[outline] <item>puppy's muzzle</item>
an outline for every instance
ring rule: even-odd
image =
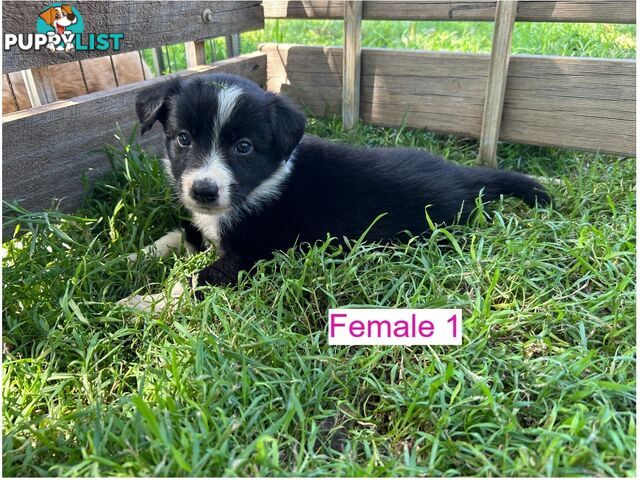
[[[208,205],[212,204],[218,200],[219,196],[219,192],[218,185],[214,182],[210,180],[198,180],[193,183],[192,188],[191,194],[194,199],[199,203],[203,205]]]

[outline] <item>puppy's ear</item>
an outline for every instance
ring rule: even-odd
[[[156,121],[160,121],[164,125],[168,113],[167,100],[172,96],[178,94],[181,90],[180,78],[176,78],[147,88],[139,93],[136,97],[136,111],[141,127],[141,134],[143,134],[151,128]]]
[[[54,7],[52,7],[39,14],[41,19],[45,21],[48,25],[53,25],[53,23],[54,17],[56,12]]]
[[[73,14],[72,6],[69,4],[62,4],[61,7],[62,11],[68,15]]]
[[[274,133],[274,139],[276,146],[282,154],[282,158],[288,158],[301,139],[304,133],[306,119],[303,113],[286,97],[273,94],[273,102],[271,108],[271,120]]]

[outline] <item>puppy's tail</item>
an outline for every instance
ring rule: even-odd
[[[514,197],[522,200],[531,207],[535,207],[536,203],[540,206],[546,206],[550,204],[552,200],[545,187],[536,180],[526,175],[514,172],[498,170],[492,170],[481,168],[475,168],[475,182],[479,190],[483,188],[483,199],[489,201],[498,199],[501,195]]]

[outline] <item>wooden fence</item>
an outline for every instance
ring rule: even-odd
[[[500,138],[505,141],[629,154],[635,151],[635,61],[520,55],[511,57]],[[362,52],[360,87],[360,116],[363,122],[380,125],[422,128],[437,132],[480,137],[486,85],[490,56],[486,54],[462,54],[450,52],[409,51],[365,48]],[[261,49],[267,56],[267,89],[280,91],[294,98],[316,117],[341,113],[342,48],[264,44]]]
[[[473,1],[366,2],[269,0],[241,2],[73,2],[83,15],[86,31],[123,32],[122,52],[156,49],[168,44],[185,43],[188,69],[180,74],[186,76],[205,71],[224,71],[244,75],[273,91],[286,93],[315,116],[342,114],[347,129],[358,120],[377,125],[404,126],[480,138],[483,161],[494,163],[496,140],[591,150],[627,155],[635,155],[635,60],[621,60],[509,54],[513,21],[635,22],[635,1],[627,0],[603,2],[582,0],[562,1],[520,0],[517,4],[483,0]],[[116,122],[126,134],[135,126],[134,96],[143,88],[161,80],[155,78],[56,102],[55,91],[47,77],[49,65],[91,58],[113,52],[77,52],[70,54],[11,50],[3,53],[3,74],[22,70],[38,106],[3,116],[3,200],[18,201],[25,209],[42,210],[51,205],[52,199],[64,199],[60,206],[67,211],[76,208],[84,192],[84,176],[90,181],[108,168],[101,146],[113,142]],[[362,20],[436,20],[495,21],[492,55],[360,48]],[[285,19],[316,18],[345,19],[345,48],[266,44],[257,52],[239,57],[238,33],[264,28],[264,17]],[[4,33],[30,33],[43,2],[3,2]],[[228,52],[234,58],[206,65],[205,44],[208,38],[226,37]],[[148,149],[162,148],[159,125],[141,140]],[[154,62],[160,64],[164,57],[155,55]]]
[[[519,0],[516,21],[600,23],[635,23],[636,1],[630,0]],[[497,0],[453,1],[449,0],[419,1],[376,0],[364,2],[362,15],[364,20],[420,20],[493,21],[495,16]],[[344,19],[345,0],[264,0],[264,17],[286,19]]]
[[[631,0],[597,2],[584,0],[562,1],[521,0],[517,1],[397,1],[363,2],[360,10],[354,13],[354,2],[269,0],[264,2],[266,18],[345,19],[345,58],[342,48],[267,44],[260,49],[268,55],[268,89],[285,92],[318,117],[342,112],[345,126],[353,125],[355,117],[372,124],[409,127],[480,138],[480,160],[495,166],[497,140],[590,150],[627,155],[635,155],[635,60],[622,60],[509,54],[513,21],[585,22],[602,23],[635,23],[635,2]],[[434,20],[495,21],[492,55],[359,48],[361,20]]]

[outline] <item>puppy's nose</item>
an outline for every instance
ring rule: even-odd
[[[216,183],[209,180],[198,180],[193,183],[192,190],[192,196],[199,202],[204,204],[211,203],[215,202],[218,198],[219,194],[218,187]]]
[[[73,21],[75,18],[75,14],[71,13],[69,13],[68,12],[67,17],[70,21]]]

